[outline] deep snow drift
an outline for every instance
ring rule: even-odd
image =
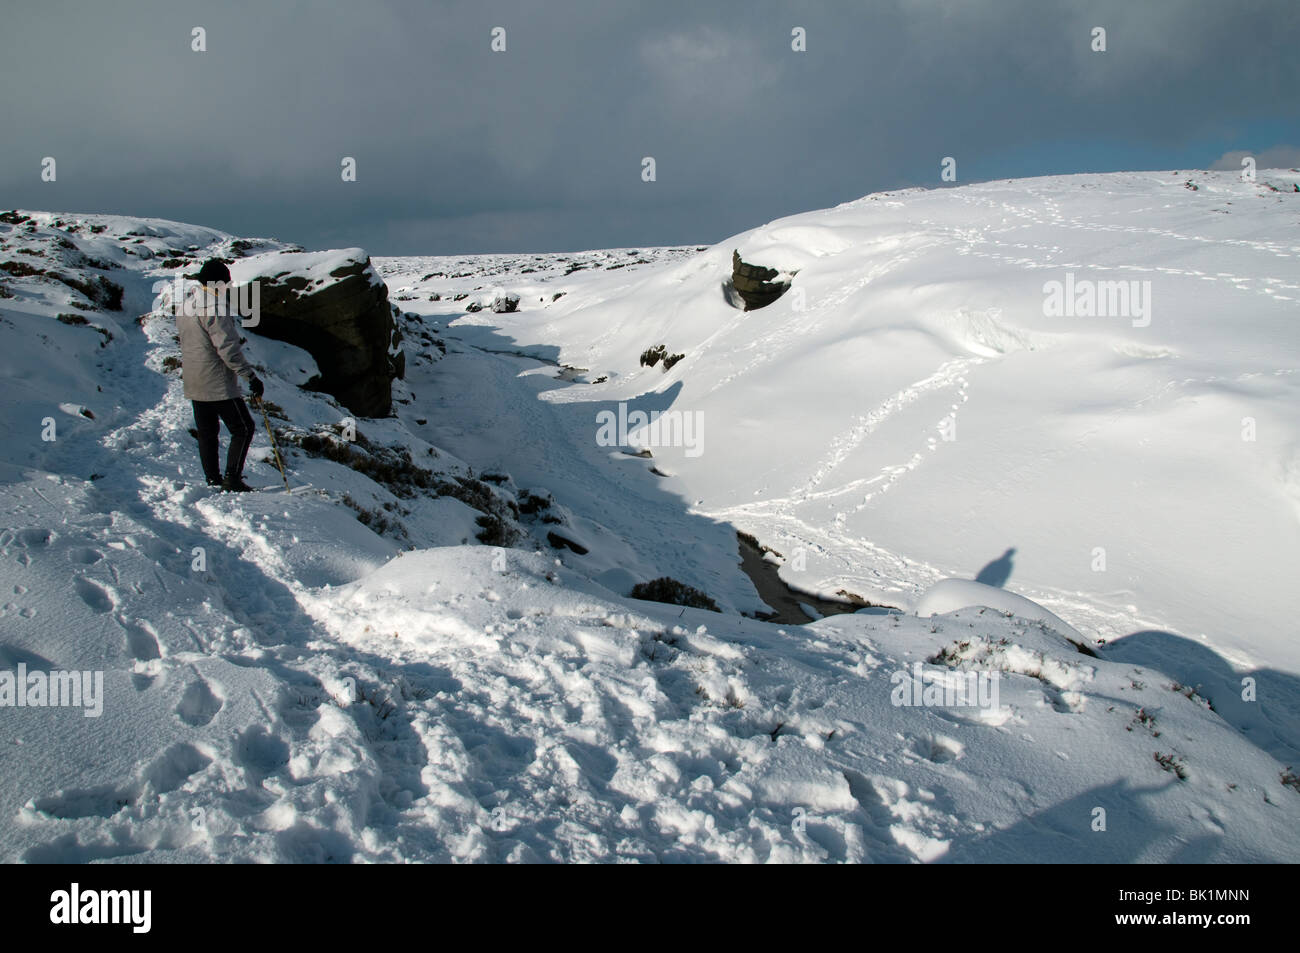
[[[1294,861],[1300,858],[1300,708],[1293,586],[1299,503],[1295,322],[1300,301],[1300,196],[1285,193],[1300,174],[1261,172],[1258,185],[1203,172],[1066,177],[882,195],[774,223],[708,249],[623,249],[573,254],[375,260],[401,316],[408,375],[394,387],[395,418],[357,421],[353,451],[330,444],[349,416],[331,397],[299,388],[315,371],[305,352],[249,334],[248,353],[263,371],[296,494],[218,495],[201,487],[168,317],[155,313],[152,286],[213,253],[246,259],[288,247],[158,220],[28,213],[0,223],[0,437],[0,671],[103,671],[102,718],[72,708],[0,707],[0,858],[14,860],[937,860]],[[755,534],[793,585],[829,595],[840,589],[914,612],[871,609],[789,627],[745,617],[765,609],[738,563],[735,528]],[[1149,318],[1045,316],[1045,282],[1150,279]],[[696,446],[653,446],[647,458],[597,439],[600,412],[698,413]],[[795,274],[791,292],[763,311],[737,312],[724,294],[732,253]],[[705,591],[722,613],[628,599],[630,586],[666,574]],[[99,274],[124,287],[123,311],[94,307],[83,289]],[[251,483],[278,484],[262,430],[249,457]],[[657,344],[685,356],[668,370],[638,360]],[[520,296],[515,314],[487,310],[504,292]]]

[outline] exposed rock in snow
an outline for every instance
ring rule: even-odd
[[[358,248],[315,253],[265,253],[242,259],[232,265],[232,279],[237,283],[259,282],[261,321],[248,327],[255,333],[296,345],[312,355],[320,370],[319,388],[335,397],[358,416],[383,417],[391,411],[391,382],[402,369],[389,353],[394,327],[387,287],[373,270],[368,256]]]
[[[492,303],[491,310],[495,313],[511,313],[517,310],[520,302],[520,297],[516,294],[505,294],[496,297]]]
[[[777,269],[750,264],[742,261],[738,252],[733,250],[732,263],[731,286],[743,301],[745,312],[765,307],[780,298],[790,287],[790,275],[784,275]]]

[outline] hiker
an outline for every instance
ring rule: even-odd
[[[225,307],[221,298],[229,289],[231,278],[228,266],[217,258],[203,264],[197,277],[199,284],[191,287],[176,314],[176,324],[181,346],[184,394],[192,403],[201,463],[208,486],[218,486],[228,492],[246,492],[253,489],[243,479],[242,473],[246,455],[255,432],[254,421],[242,397],[236,376],[245,377],[254,400],[262,398],[264,386],[241,351],[239,331],[231,308]],[[224,474],[219,466],[219,421],[224,422],[231,435]]]

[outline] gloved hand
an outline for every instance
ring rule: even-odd
[[[255,375],[249,379],[249,386],[252,396],[258,399],[262,398],[264,391],[264,383]]]

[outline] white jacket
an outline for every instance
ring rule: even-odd
[[[242,353],[237,317],[223,300],[220,308],[217,297],[196,282],[186,287],[181,307],[176,310],[176,326],[180,340],[184,394],[187,399],[201,401],[219,401],[242,396],[236,376],[251,380],[255,375],[254,368]]]

